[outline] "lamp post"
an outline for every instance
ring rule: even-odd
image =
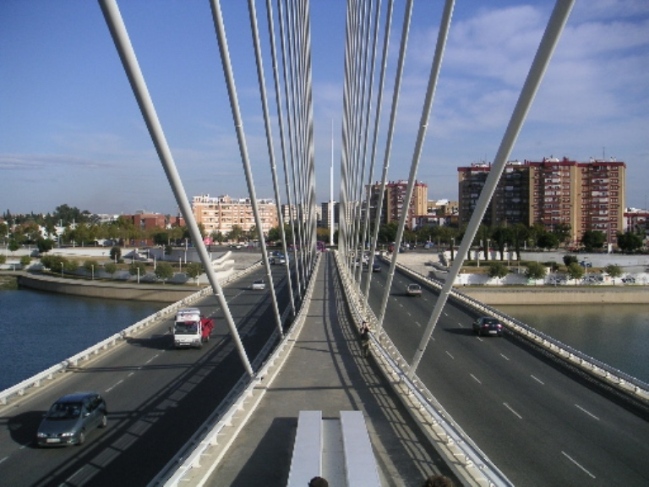
[[[91,267],[91,280],[94,280],[94,264],[92,264]]]
[[[63,278],[64,263],[62,261],[61,264],[61,277]]]

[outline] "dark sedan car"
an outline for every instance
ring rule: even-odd
[[[89,392],[66,395],[58,399],[50,408],[44,417],[38,429],[36,437],[38,446],[65,446],[75,444],[79,445],[83,444],[89,431],[97,427],[104,428],[107,424],[107,413],[105,400],[97,393]]]
[[[503,330],[503,326],[498,319],[491,317],[485,316],[477,319],[473,324],[473,328],[474,332],[480,336],[487,335],[502,336]]]

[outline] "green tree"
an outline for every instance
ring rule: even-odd
[[[624,252],[633,252],[642,247],[643,243],[643,240],[641,236],[635,233],[631,232],[617,232],[617,244],[618,248]]]
[[[0,254],[0,264],[5,264],[6,262],[6,255],[2,254]]]
[[[235,242],[237,242],[242,238],[245,236],[245,232],[244,232],[242,227],[238,225],[233,225],[233,226],[230,232],[228,232],[227,236],[228,240]]]
[[[158,232],[153,233],[152,238],[154,244],[163,246],[168,244],[169,240],[169,236],[168,232],[160,231]]]
[[[544,249],[553,249],[557,248],[559,244],[559,240],[555,234],[548,232],[544,232],[539,234],[537,238],[537,246]]]
[[[40,238],[36,243],[39,253],[42,254],[46,253],[52,249],[54,247],[55,243],[53,240],[49,239]]]
[[[563,260],[564,263],[567,268],[571,263],[578,263],[578,259],[577,256],[573,255],[564,255]]]
[[[117,270],[117,265],[112,261],[104,264],[104,270],[109,274],[112,276]]]
[[[508,227],[502,226],[498,226],[492,233],[492,238],[494,242],[497,247],[500,254],[500,260],[504,260],[505,247],[513,241],[513,237],[511,229]]]
[[[67,259],[63,261],[64,267],[64,271],[67,273],[73,273],[77,271],[79,267],[79,265],[77,261],[73,259],[67,260]]]
[[[198,278],[203,272],[203,266],[199,263],[195,262],[191,262],[185,267],[185,271],[186,275],[192,279],[196,279],[196,284],[198,284]]]
[[[488,275],[492,278],[496,278],[500,279],[505,277],[509,273],[509,269],[503,263],[499,262],[493,262],[489,264],[489,270]]]
[[[526,275],[529,279],[536,280],[545,277],[546,273],[544,266],[538,262],[529,262],[527,265]]]
[[[591,251],[595,249],[601,249],[604,244],[606,240],[606,236],[602,231],[587,230],[583,235],[581,241],[587,251]]]
[[[111,259],[113,262],[117,262],[121,260],[121,248],[117,246],[113,246],[111,249],[109,254]]]
[[[166,262],[159,262],[156,267],[155,274],[157,278],[163,281],[163,285],[169,279],[173,277],[174,273],[173,268],[170,263]]]
[[[616,278],[621,276],[623,272],[621,267],[618,265],[612,264],[605,266],[604,270],[607,274],[613,278]]]
[[[521,223],[518,223],[511,227],[512,231],[512,241],[517,258],[517,260],[521,261],[521,248],[526,240],[529,236],[529,230],[526,226]]]
[[[568,242],[570,238],[571,226],[566,223],[559,223],[553,228],[552,232],[557,238],[560,244],[564,244]]]
[[[144,262],[138,261],[133,261],[129,266],[129,273],[134,276],[140,274],[138,275],[142,276],[147,273],[146,272],[146,266]]]
[[[22,267],[23,268],[24,268],[28,267],[31,262],[31,257],[28,255],[22,255],[20,259],[20,263]]]
[[[0,222],[0,239],[1,239],[5,242],[9,233],[9,228],[7,224],[6,223]]]
[[[225,239],[225,236],[219,231],[215,231],[211,233],[211,237],[214,242],[222,243]],[[280,231],[278,230],[277,230],[278,232]]]
[[[577,263],[573,262],[568,265],[567,271],[568,275],[571,280],[577,279],[581,279],[584,275],[585,271],[583,267]]]
[[[13,252],[17,251],[20,247],[20,243],[16,240],[12,238],[9,242],[8,247],[8,249],[12,252]]]

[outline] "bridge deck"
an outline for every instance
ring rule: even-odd
[[[363,412],[371,441],[380,471],[382,486],[420,486],[427,475],[440,472],[451,475],[444,463],[428,443],[375,368],[372,360],[361,357],[357,335],[347,311],[332,256],[326,256],[321,263],[316,278],[315,287],[306,322],[284,367],[271,386],[250,420],[213,474],[208,485],[247,486],[251,485],[286,486],[299,410],[321,410],[323,419],[332,418],[339,419],[341,410],[358,410]]]

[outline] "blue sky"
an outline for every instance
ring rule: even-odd
[[[177,207],[130,88],[97,1],[3,0],[0,4],[0,212],[50,212],[63,203],[96,213],[129,213],[139,210],[176,214]],[[645,207],[649,194],[649,3],[645,0],[578,0],[510,159],[537,160],[554,155],[580,161],[611,156],[627,163],[627,206]],[[429,185],[429,199],[457,199],[457,168],[494,157],[553,6],[554,1],[510,0],[490,1],[458,0],[417,178]],[[247,188],[232,121],[208,0],[123,0],[118,3],[188,196],[201,195],[247,197]],[[342,0],[311,0],[316,184],[317,202],[328,201],[332,120],[334,129],[336,188],[340,165],[340,124],[342,105],[345,5]],[[389,171],[389,180],[407,179],[443,2],[416,1],[408,46],[406,68]],[[221,0],[243,117],[257,197],[273,197],[249,28],[247,1]],[[383,163],[392,83],[405,1],[396,0],[388,75],[377,161],[379,169]],[[265,2],[256,2],[265,51]],[[267,83],[271,81],[270,62],[266,57]]]

